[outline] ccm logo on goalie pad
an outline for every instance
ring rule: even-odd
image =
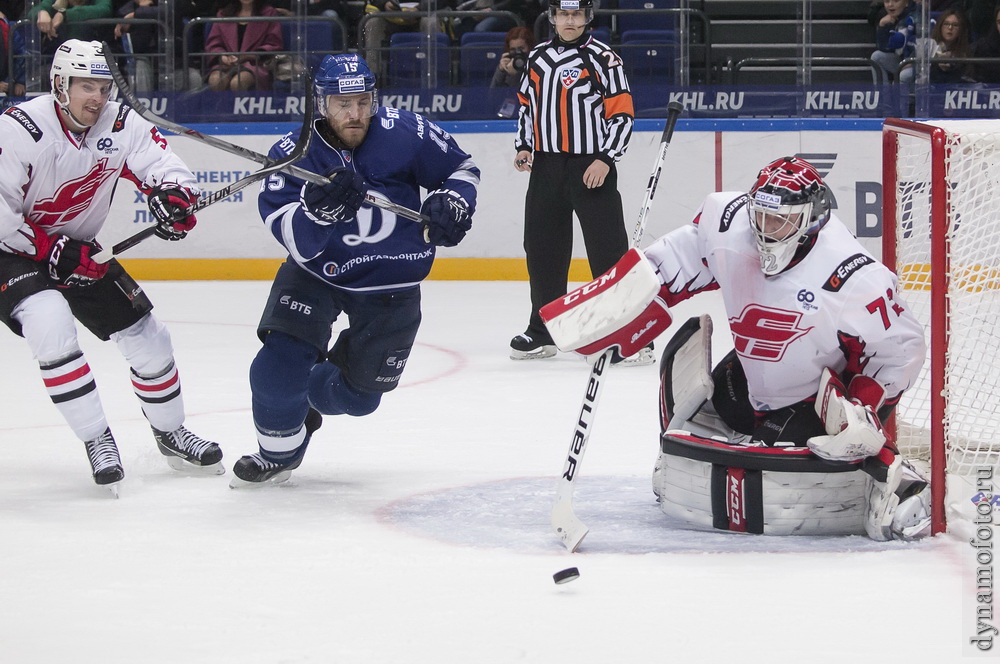
[[[643,254],[636,249],[630,249],[612,268],[592,281],[541,308],[540,314],[555,344],[564,352],[573,351],[607,337],[638,317],[648,306],[660,289],[659,279]]]

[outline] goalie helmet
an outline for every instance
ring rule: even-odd
[[[71,77],[106,79],[112,83],[109,99],[117,98],[117,88],[114,84],[111,72],[105,59],[101,43],[97,41],[85,41],[74,39],[69,39],[59,46],[54,54],[50,72],[50,80],[51,92],[62,108],[66,109],[69,102],[68,94]],[[57,75],[59,79],[58,86],[56,80]]]
[[[556,10],[560,9],[565,10],[585,10],[585,19],[588,24],[594,19],[594,11],[598,6],[598,0],[549,0],[548,4],[549,6],[548,16],[550,23],[555,24],[555,20]]]
[[[769,164],[759,172],[756,182],[749,191],[749,203],[752,229],[756,240],[762,272],[769,276],[780,273],[791,263],[799,247],[811,242],[830,218],[831,208],[828,189],[818,171],[808,162],[797,157],[782,157]]]
[[[317,69],[314,80],[316,107],[318,113],[325,116],[327,109],[327,98],[331,95],[350,95],[370,92],[372,101],[370,115],[374,116],[378,109],[378,99],[375,76],[363,58],[355,54],[326,55]]]

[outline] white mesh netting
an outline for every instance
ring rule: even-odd
[[[948,474],[969,477],[983,474],[984,469],[996,469],[1000,459],[1000,245],[1000,120],[926,122],[947,132],[943,157],[949,194],[946,216],[932,223],[931,202],[931,141],[927,138],[898,133],[895,183],[885,182],[884,186],[896,186],[896,218],[884,220],[897,226],[897,268],[902,295],[927,331],[928,344],[947,343],[944,377],[945,413],[943,427]],[[931,427],[930,392],[931,363],[929,357],[918,383],[908,391],[897,409],[898,441],[905,456],[928,459]],[[934,272],[948,279],[935,280],[934,288],[943,287],[947,294],[949,335],[944,339],[932,339],[930,297]],[[931,264],[931,232],[948,234],[948,265]]]

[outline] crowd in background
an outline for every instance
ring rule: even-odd
[[[295,45],[285,44],[280,24],[264,19],[303,16],[321,16],[342,23],[347,40],[343,49],[361,51],[381,80],[385,80],[390,37],[401,32],[439,33],[450,47],[459,45],[462,35],[471,32],[507,33],[492,81],[482,82],[497,87],[514,87],[520,74],[514,67],[518,54],[548,35],[538,35],[538,18],[546,9],[546,0],[289,0],[172,0],[173,78],[169,85],[174,89],[270,90],[289,78],[289,68],[305,68],[288,55]],[[1000,83],[1000,4],[995,0],[872,0],[867,22],[873,27],[875,48],[871,56],[886,83]],[[14,58],[0,57],[0,94],[24,96],[26,71],[34,53],[37,68],[44,70],[56,47],[67,38],[106,41],[137,57],[133,60],[134,86],[141,91],[163,88],[165,79],[156,77],[165,57],[162,39],[165,16],[162,0],[0,0],[0,31],[5,55],[13,51]],[[202,54],[184,59],[185,22],[195,18],[215,18],[221,21],[192,32],[188,51]],[[922,78],[917,73],[918,55],[932,62]],[[462,17],[427,15],[432,11],[476,12]],[[929,24],[924,29],[922,1],[928,3]],[[33,30],[15,29],[21,19],[32,22]],[[45,75],[36,78],[44,91]],[[402,14],[417,12],[412,18]]]

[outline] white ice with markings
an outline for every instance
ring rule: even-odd
[[[428,282],[424,287],[424,322],[399,388],[369,418],[326,418],[301,466],[284,486],[231,491],[226,476],[191,477],[170,470],[156,448],[130,387],[126,365],[111,343],[101,344],[83,329],[80,335],[122,454],[126,474],[119,501],[92,483],[84,450],[47,399],[26,344],[9,332],[0,333],[4,401],[0,443],[0,661],[15,663],[476,663],[745,662],[956,661],[973,632],[974,553],[968,544],[946,537],[916,544],[874,543],[864,538],[769,538],[683,530],[658,511],[649,483],[658,437],[656,367],[617,369],[609,374],[574,502],[590,533],[577,554],[568,554],[549,528],[548,513],[590,370],[582,361],[562,354],[551,360],[513,362],[507,356],[509,339],[522,330],[528,314],[527,284],[519,282]],[[264,282],[150,282],[146,288],[171,331],[184,387],[189,429],[222,445],[227,469],[241,455],[255,451],[247,372],[258,345],[254,329],[269,286]],[[675,321],[708,309],[716,320],[718,356],[726,349],[726,327],[717,300],[709,294],[677,308]],[[580,568],[580,579],[556,586],[551,575],[572,565]]]

